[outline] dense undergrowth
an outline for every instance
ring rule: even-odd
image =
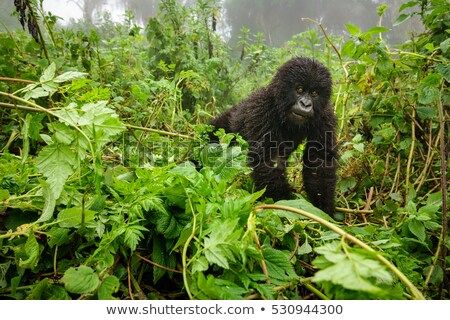
[[[450,5],[446,0],[412,1],[403,4],[397,24],[414,15],[420,15],[426,30],[398,47],[391,47],[382,36],[387,29],[381,25],[385,5],[379,8],[380,24],[366,31],[347,24],[348,38],[330,36],[319,22],[308,20],[312,29],[296,36],[281,48],[266,47],[263,37],[242,29],[238,48],[229,48],[215,30],[215,20],[220,11],[215,1],[200,0],[193,7],[184,7],[171,0],[161,1],[161,15],[150,20],[145,31],[133,25],[131,12],[121,25],[107,21],[94,30],[58,29],[54,16],[39,17],[38,2],[22,0],[19,8],[31,32],[0,32],[0,280],[0,297],[15,299],[376,299],[446,299],[450,298],[447,185],[449,162]],[[337,197],[338,210],[332,219],[308,203],[302,194],[300,150],[291,158],[289,171],[291,184],[297,191],[297,198],[274,204],[260,192],[254,192],[246,163],[246,142],[219,132],[221,144],[207,144],[208,120],[269,80],[276,68],[294,55],[315,57],[332,70],[335,86],[333,99],[339,119],[338,133],[342,151]]]

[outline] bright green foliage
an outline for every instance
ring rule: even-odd
[[[333,100],[338,116],[338,133],[341,144],[341,160],[336,201],[339,208],[333,219],[302,198],[301,162],[302,145],[290,160],[289,178],[298,195],[295,199],[281,201],[276,204],[307,211],[362,241],[394,265],[427,299],[449,298],[448,279],[450,260],[442,255],[450,248],[449,236],[443,237],[444,201],[449,193],[439,179],[450,167],[444,156],[448,146],[450,55],[448,0],[408,1],[401,6],[397,26],[416,14],[423,22],[426,30],[394,50],[383,37],[387,29],[381,24],[386,5],[379,6],[380,24],[367,30],[347,23],[348,37],[324,36],[318,28],[296,35],[281,48],[269,48],[262,34],[253,35],[246,27],[241,30],[237,57],[213,27],[221,9],[218,1],[200,0],[188,8],[172,0],[163,0],[157,17],[152,18],[144,31],[132,24],[133,14],[128,12],[123,25],[108,21],[94,29],[58,29],[51,23],[41,25],[48,59],[41,55],[42,48],[24,32],[0,33],[0,149],[0,253],[0,297],[19,299],[126,299],[134,298],[171,299],[233,299],[256,298],[279,299],[329,298],[334,299],[403,299],[413,297],[403,278],[389,269],[376,254],[363,249],[317,222],[285,210],[253,209],[272,200],[264,198],[264,190],[255,192],[246,161],[248,145],[241,137],[217,131],[218,143],[208,143],[208,120],[268,81],[278,66],[294,55],[312,56],[330,68],[335,83]]]

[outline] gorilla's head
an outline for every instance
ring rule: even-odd
[[[275,91],[277,105],[281,112],[286,116],[282,117],[290,122],[301,125],[313,117],[317,117],[327,105],[331,96],[332,88],[332,82],[330,73],[327,68],[320,63],[310,58],[297,57],[290,60],[280,67],[271,84]]]

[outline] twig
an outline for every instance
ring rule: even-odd
[[[266,283],[269,284],[271,283],[268,272],[267,267],[264,258],[264,256],[261,260],[261,265],[263,272],[266,277]],[[257,235],[256,230],[255,231],[253,235],[254,240],[257,246],[258,251],[260,252],[262,256],[261,246]]]
[[[142,260],[157,267],[161,269],[175,273],[182,273],[182,271],[177,270],[169,268],[154,262],[146,258],[141,256],[141,255],[135,253],[134,255],[141,259]]]
[[[156,133],[163,135],[172,136],[187,139],[191,140],[195,140],[195,137],[192,137],[187,135],[166,131],[155,129],[143,127],[135,126],[131,125],[127,125],[125,126],[129,129],[146,131]]]
[[[448,232],[447,191],[447,180],[446,176],[447,162],[447,158],[445,152],[445,141],[445,123],[444,110],[442,100],[440,97],[438,105],[439,113],[440,135],[440,146],[439,144],[441,163],[441,182],[442,204],[442,225],[441,240],[442,238],[441,247],[441,257],[442,269],[445,273],[446,269],[447,249],[446,244],[446,240],[448,236]],[[445,277],[441,284],[439,291],[438,299],[442,299],[443,291],[446,281]],[[444,89],[444,81],[442,81],[441,88],[442,93]]]

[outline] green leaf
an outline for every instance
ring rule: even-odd
[[[393,27],[395,27],[410,19],[413,15],[412,13],[408,14],[400,14],[400,15],[395,21],[393,24]]]
[[[419,84],[418,89],[418,101],[422,104],[431,104],[435,102],[439,99],[440,95],[440,86],[442,78],[441,74],[431,73],[425,77]]]
[[[209,265],[208,261],[204,256],[200,256],[197,260],[196,258],[192,264],[191,272],[193,273],[206,271],[209,267]]]
[[[41,77],[40,78],[40,82],[44,82],[52,80],[55,76],[56,69],[56,65],[53,61],[53,63],[51,63],[43,73]]]
[[[418,5],[420,3],[417,1],[410,1],[405,3],[400,6],[399,11],[400,12],[407,8],[413,7]]]
[[[294,270],[293,265],[289,261],[289,254],[286,253],[279,250],[274,249],[270,247],[264,247],[261,249],[264,259],[270,279],[271,278],[284,281],[288,281],[293,280],[298,278]]]
[[[62,74],[53,79],[54,82],[58,83],[70,81],[83,78],[89,74],[87,73],[73,71],[69,71]]]
[[[341,51],[341,55],[344,56],[352,58],[356,51],[356,46],[354,41],[353,40],[349,40],[342,46]]]
[[[422,242],[424,242],[426,238],[425,228],[424,223],[415,219],[411,219],[408,223],[408,227],[411,232],[412,233]]]
[[[444,77],[447,82],[450,82],[450,65],[448,64],[439,64],[436,66],[436,70]]]
[[[373,27],[366,31],[365,34],[376,34],[385,32],[390,31],[390,29],[385,27],[377,26],[375,27]]]
[[[444,54],[447,53],[448,50],[450,46],[450,38],[447,39],[440,43],[440,47],[441,49]],[[448,68],[448,65],[447,66]]]
[[[46,182],[42,181],[41,183],[42,187],[42,193],[45,200],[43,209],[41,215],[37,221],[35,223],[39,223],[47,221],[52,217],[55,209],[56,203],[55,195],[54,194],[50,188],[49,184]]]
[[[418,106],[420,107],[416,107],[416,112],[420,119],[425,120],[433,119],[435,118],[437,114],[436,110],[432,107],[424,107]]]
[[[129,246],[132,251],[135,251],[138,244],[142,238],[144,238],[142,231],[148,231],[148,229],[138,224],[136,224],[140,221],[136,221],[131,224],[127,225],[126,229],[125,230],[125,235],[124,239],[125,243]]]
[[[354,36],[357,36],[361,34],[361,29],[358,27],[352,24],[346,24],[346,27],[350,34]]]
[[[71,239],[69,235],[70,230],[65,228],[52,227],[48,232],[49,241],[48,242],[49,247],[52,248],[56,245],[59,246],[70,243]]]
[[[229,269],[229,262],[234,262],[242,232],[242,231],[238,226],[239,218],[234,219],[228,219],[224,221],[216,220],[210,227],[210,236],[204,238],[204,254],[209,263],[213,263],[225,269]]]
[[[57,143],[46,146],[40,151],[36,159],[36,164],[40,172],[47,178],[47,182],[49,185],[54,198],[58,199],[62,191],[67,178],[74,172],[75,158],[75,154],[68,146]]]
[[[71,292],[69,293],[81,294],[93,292],[98,287],[100,282],[98,276],[93,269],[84,265],[82,265],[77,268],[72,267],[66,270],[63,277],[61,278],[61,282],[63,282],[67,291]]]
[[[59,212],[57,218],[59,226],[63,228],[68,228],[77,227],[81,225],[84,218],[84,223],[91,221],[94,219],[96,212],[90,210],[79,208],[68,208],[63,210]]]
[[[35,237],[34,232],[30,229],[29,235],[27,240],[22,250],[19,251],[16,256],[19,260],[19,267],[24,268],[33,269],[37,264],[39,260],[40,255],[39,249],[39,245]]]
[[[118,298],[113,297],[113,294],[117,292],[120,287],[120,283],[118,278],[110,275],[105,277],[102,281],[98,290],[98,299],[103,300],[117,300]]]
[[[349,247],[344,253],[339,242],[336,241],[315,249],[316,253],[323,254],[313,261],[313,265],[321,269],[313,276],[313,281],[318,282],[330,282],[336,285],[340,285],[346,289],[376,293],[381,290],[376,284],[381,282],[391,284],[393,280],[391,275],[381,263],[373,258],[369,258],[366,254],[357,253]]]

